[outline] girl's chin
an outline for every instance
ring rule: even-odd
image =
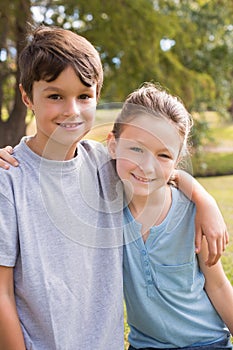
[[[144,184],[138,186],[134,184],[133,184],[128,180],[120,180],[123,182],[124,188],[124,189],[128,203],[136,196],[141,197],[148,197],[152,195],[156,195],[156,191],[162,192],[161,191],[161,190],[163,187],[165,191],[166,187],[166,183],[165,185],[164,181],[156,181],[156,185],[155,183],[146,185]]]

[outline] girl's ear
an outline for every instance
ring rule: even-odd
[[[20,90],[23,103],[27,106],[26,107],[32,110],[33,110],[33,104],[25,91],[22,86],[22,84],[20,84],[19,87]]]
[[[116,159],[116,147],[117,143],[114,135],[113,132],[109,132],[108,136],[107,137],[107,145],[109,153],[112,159]]]

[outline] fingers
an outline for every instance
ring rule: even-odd
[[[11,146],[6,146],[6,147],[1,150],[4,150],[6,151],[10,154],[14,153],[13,152],[13,147]]]
[[[202,230],[197,228],[196,227],[195,243],[195,251],[197,255],[201,250],[202,240],[203,237]]]
[[[224,251],[226,247],[226,246],[229,242],[229,234],[226,228],[224,235],[224,244],[225,246]]]
[[[13,152],[13,150],[11,146],[7,146],[7,147],[0,149],[0,167],[4,168],[5,169],[9,169],[10,165],[14,166],[18,166],[18,163],[16,159],[11,155]]]
[[[229,240],[229,236],[227,230],[225,230],[220,236],[220,234],[210,237],[205,237],[207,238],[209,254],[206,263],[207,266],[212,266],[217,263],[217,262],[220,258],[226,248],[227,243],[228,245]]]
[[[217,263],[222,254],[222,246],[220,242],[214,241],[208,241],[208,248],[209,252],[207,262],[206,260],[205,264],[210,267]]]

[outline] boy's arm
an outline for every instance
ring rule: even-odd
[[[19,320],[16,308],[14,295],[13,278],[13,268],[8,267],[0,266],[0,349],[9,350],[26,350],[25,344]]]
[[[204,237],[201,251],[198,256],[200,267],[205,277],[205,289],[207,294],[219,315],[227,326],[232,335],[233,333],[233,289],[230,283],[225,274],[220,260],[212,267],[206,267],[205,261],[207,257],[208,251],[206,239]]]
[[[176,174],[176,177],[178,184],[179,189],[189,198],[196,204],[196,209],[197,209],[195,222],[196,228],[196,235],[195,239],[196,253],[200,252],[203,235],[205,235],[208,243],[209,254],[205,263],[210,266],[215,264],[218,260],[222,254],[225,249],[226,245],[229,241],[229,237],[225,223],[219,208],[215,200],[191,175],[184,171],[179,170]]]

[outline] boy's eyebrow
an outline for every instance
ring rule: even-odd
[[[44,87],[43,91],[51,91],[49,90],[58,91],[63,91],[63,89],[53,86],[50,86],[45,88]]]
[[[55,86],[49,86],[45,88],[44,87],[43,91],[56,91],[58,92],[67,91],[63,89]],[[80,91],[84,91],[82,92],[93,90],[91,89],[95,88],[95,85],[88,87],[86,86],[79,89]]]

